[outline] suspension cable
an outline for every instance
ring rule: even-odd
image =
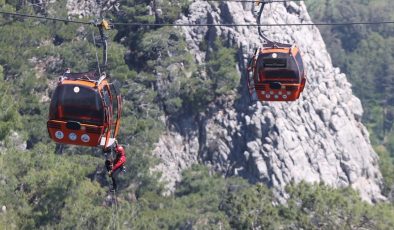
[[[365,25],[388,24],[394,24],[394,21],[383,21],[365,22],[359,21],[357,22],[351,22],[317,23],[290,23],[272,24],[268,24],[246,23],[242,24],[232,23],[215,23],[217,24],[209,23],[194,24],[192,23],[181,23],[177,24],[165,23],[112,23],[112,25],[117,26],[143,27],[150,27],[148,26],[156,27],[161,26],[190,27],[197,27],[202,26],[213,27],[217,26],[230,27],[243,27],[264,26],[268,27],[287,26],[338,26],[361,25]]]
[[[17,13],[10,12],[0,11],[0,14],[2,14],[14,16],[19,16],[27,18],[31,18],[47,20],[58,21],[69,23],[73,23],[80,24],[90,25],[92,23],[88,22],[75,20],[65,19],[51,17],[47,17],[43,16],[32,15]]]
[[[203,1],[212,2],[243,2],[247,3],[252,2],[257,4],[260,3],[278,3],[295,2],[301,2],[305,0],[205,0]]]
[[[143,27],[173,26],[178,27],[187,27],[212,26],[237,27],[260,26],[270,27],[279,26],[338,26],[361,25],[367,25],[390,24],[394,24],[394,21],[354,21],[352,22],[343,22],[323,23],[325,22],[319,23],[292,23],[270,24],[261,24],[259,25],[255,23],[246,23],[242,24],[232,23],[215,23],[217,24],[209,23],[196,24],[192,23],[178,23],[180,24],[172,23],[121,23],[119,22],[111,23],[111,25],[118,26]],[[49,17],[30,15],[15,13],[0,11],[0,14],[25,17],[28,18],[34,18],[46,20],[59,21],[69,23],[74,23],[78,24],[91,25],[91,22],[64,19]]]

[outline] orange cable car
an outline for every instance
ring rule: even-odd
[[[47,122],[47,127],[50,138],[58,143],[85,146],[100,146],[105,150],[112,146],[116,145],[116,138],[119,130],[122,106],[122,98],[120,94],[120,86],[119,82],[109,83],[106,74],[100,71],[99,63],[97,70],[81,73],[71,73],[69,69],[60,78],[52,97],[50,105],[49,118]],[[103,20],[95,25],[99,28],[103,50],[103,65],[105,68],[107,61],[107,43],[104,30],[110,28],[107,21]],[[93,34],[93,40],[95,43],[94,32]]]
[[[111,146],[115,141],[119,130],[122,104],[122,99],[119,91],[120,86],[116,80],[113,84],[109,83],[104,74],[100,76],[96,71],[91,71],[84,73],[71,73],[67,72],[61,77],[53,94],[50,106],[49,119],[47,123],[48,132],[51,139],[58,143],[86,146],[101,146],[105,149]]]
[[[298,99],[305,86],[306,80],[306,76],[302,59],[299,49],[294,45],[281,44],[281,46],[264,46],[263,48],[257,49],[249,63],[247,70],[247,84],[251,100],[268,101],[294,101]]]
[[[264,7],[267,2],[257,2],[261,5],[257,19],[258,29],[259,34],[266,42],[262,48],[258,48],[248,63],[246,77],[249,94],[251,101],[293,101],[297,100],[305,87],[306,79],[306,75],[302,58],[299,49],[296,45],[279,43],[271,41],[262,33],[260,26],[260,21]]]

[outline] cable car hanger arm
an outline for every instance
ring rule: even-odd
[[[259,11],[257,18],[258,31],[259,35],[263,38],[264,41],[266,41],[266,43],[274,43],[266,37],[261,30],[260,22],[261,20],[262,12],[263,14],[264,7],[266,3],[264,2],[260,2],[261,5]]]
[[[108,30],[110,29],[110,25],[108,21],[104,19],[100,21],[96,20],[91,21],[91,24],[98,28],[99,30],[100,38],[103,50],[103,54],[102,67],[105,69],[107,65],[107,36],[105,35],[104,30]],[[103,79],[104,80],[106,78],[105,74],[102,74],[101,71],[100,64],[98,59],[97,48],[95,53],[96,55],[97,69],[99,73],[100,77],[96,84],[97,85],[99,85]],[[96,48],[96,43],[94,33],[94,31],[92,31],[92,36],[93,42]]]

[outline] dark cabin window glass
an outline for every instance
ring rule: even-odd
[[[299,67],[300,71],[303,75],[304,72],[304,69],[303,62],[302,58],[299,52],[298,52],[296,56],[297,57],[295,57]]]
[[[281,59],[283,58],[279,59],[267,58],[268,59],[264,59],[263,64],[262,62],[264,68],[286,68],[287,64],[287,60],[285,59]]]
[[[279,70],[273,70],[265,71],[264,74],[266,79],[280,78],[291,79],[296,79],[298,78],[298,74],[295,73],[297,72],[286,70],[282,70],[283,69]]]
[[[108,87],[104,87],[102,91],[101,92],[106,106],[110,106],[111,103],[110,94],[107,88]]]
[[[276,79],[274,78],[285,79],[296,80],[299,78],[299,74],[297,66],[294,57],[287,53],[277,53],[278,58],[272,58],[272,54],[266,55],[267,56],[262,56],[261,60],[259,60],[257,68],[258,69],[259,77],[260,81],[264,81],[266,79]]]
[[[71,121],[77,121],[83,123],[94,124],[98,125],[103,123],[104,112],[103,111],[103,106],[101,98],[99,94],[96,90],[86,87],[78,85],[62,85],[57,87],[52,97],[50,108],[50,119]]]
[[[119,82],[114,82],[114,83],[110,85],[110,92],[112,96],[112,100],[113,114],[114,119],[117,119],[119,106],[118,103],[118,94],[120,89],[120,85]]]

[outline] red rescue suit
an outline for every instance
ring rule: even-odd
[[[116,157],[115,158],[113,162],[111,162],[108,160],[106,161],[106,165],[108,172],[108,173],[112,180],[112,188],[111,190],[115,191],[117,190],[117,186],[115,178],[116,174],[119,174],[120,169],[122,169],[126,161],[126,157],[124,148],[122,146],[118,145],[115,148]]]
[[[115,149],[116,153],[116,157],[113,163],[114,164],[111,171],[113,173],[118,169],[122,167],[126,161],[126,157],[124,148],[122,146],[118,145]]]

